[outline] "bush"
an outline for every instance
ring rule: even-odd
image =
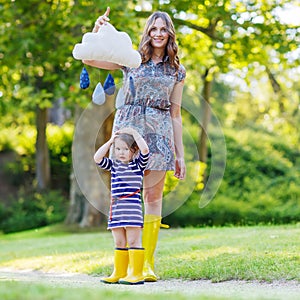
[[[0,225],[0,230],[6,233],[15,232],[23,230],[31,229],[59,222],[65,219],[67,208],[67,201],[59,191],[49,191],[43,193],[35,192],[27,194],[20,192],[16,201],[12,200],[13,204],[7,208],[0,206],[0,214],[1,218]]]
[[[65,124],[61,127],[49,124],[47,128],[47,132],[49,149],[50,153],[51,175],[51,183],[52,187],[56,189],[60,189],[67,193],[69,192],[70,181],[70,177],[72,158],[71,156],[73,136],[74,126],[69,124]]]
[[[25,126],[24,130],[20,131],[12,128],[10,134],[6,133],[5,137],[0,142],[5,143],[0,148],[1,149],[5,148],[6,151],[10,150],[16,152],[16,157],[15,161],[7,163],[4,168],[5,175],[10,184],[18,187],[23,186],[30,185],[34,179],[36,166],[35,165],[35,146],[36,132],[33,126]],[[60,189],[67,193],[69,190],[69,179],[71,168],[71,151],[74,126],[66,123],[61,127],[50,124],[47,127],[47,139],[49,148],[51,175],[51,187],[54,189]],[[6,131],[1,128],[1,134]],[[10,144],[10,149],[6,147]]]
[[[22,128],[14,128],[0,129],[5,133],[0,140],[0,149],[14,153],[9,160],[4,159],[7,155],[3,157],[2,179],[10,189],[16,189],[17,196],[12,197],[9,193],[0,195],[11,206],[7,207],[0,205],[0,230],[6,233],[29,229],[47,225],[64,220],[67,210],[66,203],[68,200],[62,195],[67,195],[69,191],[69,178],[71,167],[71,149],[74,125],[69,124],[65,124],[61,127],[49,124],[47,127],[47,138],[49,147],[51,174],[51,183],[52,191],[41,193],[31,190],[34,184],[35,174],[35,147],[36,131],[34,127],[27,125]]]
[[[186,203],[171,215],[165,218],[165,222],[168,222],[174,226],[231,225],[275,224],[300,222],[300,184],[299,149],[290,145],[281,137],[254,129],[249,128],[237,130],[225,130],[227,153],[226,169],[222,183],[214,199],[205,208],[199,208],[199,202],[202,192],[194,191]]]

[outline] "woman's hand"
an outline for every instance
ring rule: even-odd
[[[183,158],[179,158],[175,160],[175,171],[174,176],[179,179],[181,180],[185,179],[186,173],[186,169],[185,162]]]
[[[98,32],[101,26],[106,24],[106,23],[110,21],[110,19],[108,18],[110,11],[110,7],[107,7],[106,12],[96,20],[95,25],[92,32],[96,33],[97,32]]]

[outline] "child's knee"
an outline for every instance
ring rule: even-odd
[[[126,248],[127,244],[126,241],[116,241],[115,243],[115,247],[118,248]]]
[[[138,239],[129,239],[128,242],[128,247],[131,248],[141,248],[141,241]]]
[[[126,246],[126,237],[125,230],[123,229],[117,228],[112,230],[115,246],[117,248],[125,248]]]
[[[141,237],[140,230],[136,230],[138,231],[131,232],[127,234],[127,239],[128,247],[135,248],[140,248],[142,243],[141,242]]]

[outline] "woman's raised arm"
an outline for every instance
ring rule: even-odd
[[[100,68],[100,69],[113,70],[120,69],[121,67],[120,65],[113,63],[104,61],[90,60],[82,60],[83,63],[90,66]],[[110,11],[110,7],[107,7],[106,11],[102,16],[98,17],[95,23],[95,25],[92,31],[93,33],[97,33],[99,30],[101,26],[105,26],[106,23],[110,21],[109,16],[108,18]]]

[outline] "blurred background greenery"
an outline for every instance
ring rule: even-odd
[[[299,138],[300,112],[300,46],[300,23],[295,21],[294,17],[300,9],[298,1],[236,0],[142,1],[110,1],[112,24],[119,30],[128,32],[136,49],[147,17],[154,10],[167,11],[174,20],[180,49],[179,56],[187,71],[186,88],[183,97],[183,106],[187,107],[192,102],[201,121],[187,111],[183,110],[183,125],[198,149],[197,155],[191,152],[191,139],[185,138],[185,149],[188,166],[191,170],[201,162],[200,167],[185,180],[197,181],[197,184],[181,207],[164,219],[172,226],[209,226],[295,223],[300,221],[300,155]],[[72,170],[72,143],[75,125],[82,110],[90,103],[93,89],[99,81],[103,82],[109,72],[87,67],[92,82],[88,90],[80,90],[79,77],[83,64],[72,57],[73,46],[80,41],[83,34],[91,30],[97,17],[105,11],[108,1],[35,0],[23,1],[0,1],[1,20],[0,69],[1,78],[0,87],[0,229],[3,233],[14,232],[60,222],[86,227],[98,226],[106,222],[105,215],[92,209],[80,191]],[[222,182],[213,200],[203,208],[199,208],[199,200],[210,174],[210,167],[213,159],[211,146],[220,133],[219,125],[226,142],[226,168]],[[113,115],[100,130],[96,144],[103,142],[109,136]],[[166,193],[177,183],[171,176],[167,176]],[[113,71],[116,85],[121,85],[122,71]],[[209,106],[217,118],[218,124],[211,118]],[[180,189],[190,189],[190,185],[182,183]],[[95,183],[92,189],[100,189]],[[82,147],[87,147],[83,140]]]

